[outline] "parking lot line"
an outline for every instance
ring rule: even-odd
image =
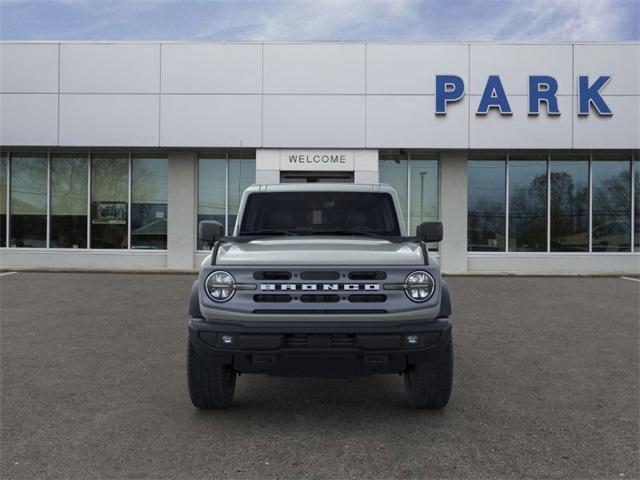
[[[637,282],[640,282],[640,278],[623,277],[619,277],[622,279],[629,280]]]
[[[6,276],[18,273],[18,272],[13,271],[11,272],[6,272],[0,273],[0,276]]]

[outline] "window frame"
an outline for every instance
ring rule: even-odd
[[[2,150],[0,154],[7,157],[6,173],[7,177],[6,190],[7,213],[5,224],[5,236],[6,246],[0,249],[14,249],[38,251],[72,251],[95,252],[108,252],[112,254],[118,254],[127,253],[135,250],[136,254],[149,254],[166,253],[167,249],[137,249],[131,248],[131,215],[132,159],[137,153],[130,148],[124,149],[67,149],[40,149],[36,147],[32,149],[15,149],[7,148]],[[91,210],[92,188],[92,161],[95,155],[103,154],[120,154],[128,160],[127,224],[127,248],[117,249],[111,249],[91,248]],[[86,200],[87,214],[87,246],[82,248],[51,247],[51,166],[53,155],[73,154],[79,156],[86,156],[87,162],[87,196]],[[18,156],[23,153],[40,153],[47,158],[46,222],[46,247],[12,247],[8,244],[11,237],[10,227],[11,207],[11,160],[14,156]],[[158,150],[156,149],[151,152],[141,151],[140,155],[152,154]],[[166,150],[159,150],[163,154],[169,155]]]
[[[547,247],[545,251],[533,252],[523,252],[509,250],[509,214],[510,210],[509,195],[510,190],[509,177],[509,171],[512,154],[524,150],[506,150],[505,155],[505,215],[504,219],[505,225],[505,250],[498,252],[486,252],[470,251],[467,244],[467,255],[473,256],[496,255],[512,254],[529,256],[542,255],[626,255],[640,252],[640,248],[635,247],[635,210],[640,206],[635,204],[635,193],[634,170],[640,159],[640,151],[624,149],[616,152],[628,156],[628,166],[630,173],[630,206],[629,204],[631,230],[630,235],[630,250],[615,252],[594,252],[592,235],[593,229],[593,170],[594,154],[605,153],[609,150],[583,150],[588,157],[588,250],[583,252],[571,252],[551,251],[551,167],[552,155],[562,153],[563,151],[546,150],[538,151],[539,153],[546,152],[547,192],[547,216],[546,223]],[[474,159],[471,155],[467,155],[467,162]],[[468,212],[467,214],[467,229],[468,227]]]
[[[49,249],[49,229],[50,195],[50,161],[51,157],[49,148],[46,151],[37,147],[33,148],[16,150],[12,152],[10,148],[2,151],[2,155],[5,155],[7,160],[6,181],[6,218],[5,247],[0,248],[21,250],[28,251],[40,251]],[[25,155],[40,155],[46,159],[46,163],[47,171],[46,176],[47,182],[45,196],[45,236],[45,247],[18,247],[10,245],[11,235],[11,219],[12,213],[11,204],[11,187],[12,181],[11,177],[12,171],[11,167],[13,156],[19,157]]]
[[[128,246],[127,250],[134,250],[138,252],[144,251],[149,252],[167,252],[167,247],[163,249],[133,247],[132,230],[132,219],[133,179],[133,162],[138,159],[163,160],[167,160],[167,196],[166,201],[167,209],[166,218],[167,222],[166,243],[168,247],[168,243],[169,191],[169,172],[168,151],[160,150],[162,151],[140,152],[134,152],[130,149],[128,153],[129,159],[128,169],[129,173],[128,182],[128,233]]]
[[[440,156],[440,152],[426,151],[406,150],[406,183],[406,203],[407,209],[406,214],[402,212],[405,216],[404,221],[404,228],[408,235],[412,235],[410,230],[411,224],[411,208],[412,204],[411,200],[412,164],[412,154],[433,156],[433,158],[416,159],[419,160],[430,160],[436,162],[437,176],[436,182],[437,190],[436,194],[437,204],[437,209],[436,207],[438,221],[440,221],[441,215],[441,179]],[[378,171],[382,160],[380,157],[387,153],[401,152],[397,150],[386,150],[380,149],[378,156]],[[438,244],[436,243],[436,249]]]
[[[230,160],[248,161],[253,160],[255,163],[256,157],[255,150],[251,149],[239,149],[237,153],[248,152],[247,158],[235,158],[236,150],[225,149],[224,151],[220,150],[199,151],[197,157],[196,165],[195,188],[196,192],[195,203],[195,229],[196,231],[194,249],[195,253],[201,253],[210,252],[210,249],[200,249],[198,235],[198,219],[200,215],[199,207],[200,197],[200,160],[208,160],[224,162],[224,170],[225,174],[224,181],[224,225],[225,235],[230,235],[229,228],[229,168]],[[242,201],[242,195],[239,200],[240,205]],[[253,159],[248,156],[253,154]],[[213,157],[217,154],[218,158]]]

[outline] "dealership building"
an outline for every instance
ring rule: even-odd
[[[497,44],[493,43],[148,43],[4,42],[0,44],[0,264],[1,268],[196,269],[210,246],[197,243],[197,223],[203,219],[220,220],[232,234],[242,190],[253,183],[310,182],[386,183],[397,189],[407,232],[413,232],[420,222],[440,219],[444,225],[445,239],[432,247],[445,272],[591,273],[640,274],[640,43]]]

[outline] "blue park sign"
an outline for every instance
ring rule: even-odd
[[[528,114],[533,116],[540,115],[540,106],[543,102],[546,106],[547,114],[552,116],[561,114],[558,105],[557,95],[558,83],[554,77],[543,75],[530,75],[529,80],[528,98],[529,102]],[[603,87],[613,78],[608,75],[600,76],[590,84],[589,76],[581,75],[578,79],[578,116],[589,116],[592,106],[600,116],[609,116],[614,115],[600,93]],[[487,115],[491,109],[497,109],[501,115],[512,115],[512,111],[499,75],[489,75],[482,96],[475,113],[477,115]],[[446,115],[447,104],[461,100],[464,95],[464,81],[461,77],[453,75],[436,75],[435,89],[436,115]]]

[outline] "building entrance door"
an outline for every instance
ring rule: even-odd
[[[283,183],[354,183],[354,177],[353,172],[305,172],[283,171],[280,174],[280,182]]]

